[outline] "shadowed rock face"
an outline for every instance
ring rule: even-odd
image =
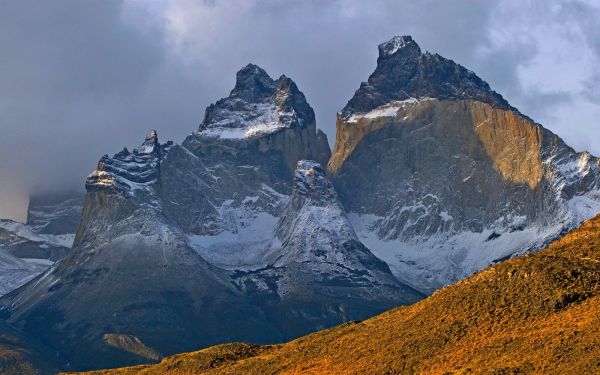
[[[431,290],[468,275],[498,259],[539,246],[600,211],[597,189],[600,181],[599,160],[588,153],[576,153],[554,134],[522,115],[472,72],[438,55],[424,54],[410,37],[397,37],[379,46],[380,53],[376,70],[358,90],[338,116],[336,142],[328,168],[345,209],[349,212],[361,240],[380,257],[388,262],[397,276],[420,288]]]
[[[327,136],[322,130],[318,129],[317,132],[317,147],[316,156],[315,160],[323,166],[327,166],[328,163],[331,157],[331,151],[328,140]]]

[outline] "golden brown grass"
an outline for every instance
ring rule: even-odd
[[[280,374],[413,374],[508,374],[531,373],[574,374],[600,373],[600,217],[596,217],[542,251],[510,260],[482,271],[467,279],[437,292],[430,297],[412,306],[395,309],[363,322],[350,323],[315,333],[281,345],[255,346],[244,344],[228,344],[166,358],[159,364],[99,372],[95,374]]]

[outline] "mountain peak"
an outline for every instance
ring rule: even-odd
[[[305,97],[292,80],[284,75],[274,81],[262,68],[254,64],[249,64],[237,72],[235,86],[228,97],[221,99],[207,108],[203,122],[199,125],[198,134],[205,137],[228,139],[244,139],[255,138],[274,133],[283,129],[296,128],[303,129],[315,123],[314,111],[307,102]],[[297,159],[290,166],[294,166]]]
[[[300,160],[298,162],[294,177],[295,194],[309,198],[315,202],[312,203],[320,203],[324,204],[332,201],[337,201],[337,195],[331,183],[327,177],[326,172],[318,162],[310,160]]]
[[[405,36],[395,36],[387,42],[383,43],[378,46],[379,52],[379,57],[391,56],[397,53],[401,50],[412,50],[416,51],[421,55],[421,50],[417,43],[413,40],[411,36],[407,35]]]
[[[159,145],[158,137],[157,132],[156,130],[151,130],[153,131],[149,132],[141,146],[136,149],[136,151],[140,154],[149,154],[155,151]]]
[[[275,87],[275,81],[268,75],[264,69],[254,64],[250,63],[241,69],[236,73],[236,84],[230,95],[232,97],[239,97],[252,102],[257,102],[261,101],[265,98],[272,95]]]
[[[492,90],[488,84],[471,71],[451,60],[436,54],[423,53],[417,43],[409,36],[397,36],[379,45],[379,55],[376,69],[369,77],[367,82],[363,82],[359,88],[341,112],[342,117],[347,118],[351,116],[364,114],[393,101],[402,101],[413,98],[419,99],[426,98],[434,98],[442,100],[467,99],[483,102],[501,109],[516,110],[499,94]]]

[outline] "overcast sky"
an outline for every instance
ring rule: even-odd
[[[206,106],[229,93],[237,70],[251,61],[261,66],[275,78],[284,73],[297,83],[315,110],[318,124],[334,142],[335,116],[375,67],[378,44],[396,35],[412,35],[422,49],[442,54],[474,71],[524,113],[562,136],[574,149],[600,152],[600,1],[434,1],[412,0],[399,1],[359,0],[338,1],[248,0],[59,0],[51,1],[1,0],[0,5],[0,217],[14,215],[15,207],[24,208],[23,193],[31,189],[82,189],[85,176],[95,168],[99,156],[139,144],[150,129],[157,129],[160,139],[180,142],[200,123]]]

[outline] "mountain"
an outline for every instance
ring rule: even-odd
[[[166,358],[156,365],[94,372],[97,374],[173,374],[192,373],[215,374],[280,373],[322,374],[361,373],[379,374],[388,373],[566,373],[570,374],[599,373],[600,345],[600,223],[599,215],[539,252],[518,257],[488,268],[454,285],[442,289],[426,299],[408,307],[397,308],[365,321],[355,321],[309,335],[282,345],[259,346],[246,344],[228,344]]]
[[[519,112],[471,71],[436,54],[423,53],[412,37],[394,37],[380,46],[376,69],[337,116],[336,143],[327,169],[361,241],[390,266],[398,278],[427,293],[463,278],[490,264],[541,246],[600,212],[600,179],[599,160],[586,152],[578,153],[564,143],[559,137]]]
[[[35,195],[31,198],[29,203],[27,224],[19,223],[9,220],[0,220],[0,273],[0,296],[15,289],[45,270],[54,262],[65,256],[72,244],[81,216],[83,197],[77,193],[58,193],[52,194]]]
[[[307,324],[292,321],[289,314],[303,311],[304,320],[313,321],[316,326],[330,325],[339,320],[349,320],[353,317],[366,317],[390,307],[413,302],[422,298],[422,294],[396,280],[385,263],[374,256],[358,239],[340,204],[336,193],[323,168],[314,161],[303,160],[298,162],[294,178],[294,187],[289,201],[274,231],[274,238],[266,252],[267,267],[249,271],[237,271],[234,275],[234,282],[250,294],[273,294],[279,297],[269,310],[280,310],[285,319],[286,330],[293,330],[294,326]]]
[[[39,194],[32,196],[29,201],[27,222],[23,224],[7,220],[0,220],[0,246],[10,253],[20,258],[43,259],[55,261],[65,256],[72,244],[81,218],[84,196],[77,192],[60,192],[62,193]]]
[[[30,262],[16,257],[5,251],[4,249],[0,248],[0,295],[3,295],[11,291],[24,284],[46,269],[47,265],[34,262]]]
[[[283,341],[349,320],[366,318],[389,308],[423,298],[422,294],[396,280],[385,263],[375,257],[357,238],[321,165],[304,159],[325,159],[330,153],[325,133],[317,133],[314,112],[294,82],[284,76],[275,80],[259,67],[251,64],[238,71],[236,84],[229,96],[208,107],[202,124],[179,145],[172,142],[161,144],[155,131],[151,131],[139,147],[101,158],[96,169],[87,177],[83,215],[70,253],[37,278],[0,299],[6,321],[26,335],[35,336],[42,345],[61,355],[61,368],[80,370],[154,361],[169,354],[230,341],[244,340],[259,343]]]
[[[173,147],[171,143],[160,145],[156,133],[151,132],[140,147],[130,152],[125,150],[111,157],[103,156],[96,170],[87,179],[83,218],[72,248],[67,257],[30,283],[8,295],[3,299],[10,322],[27,334],[35,335],[42,344],[63,355],[65,364],[81,369],[152,360],[127,347],[116,347],[105,339],[105,335],[124,335],[136,337],[142,345],[168,352],[179,348],[227,339],[231,330],[245,328],[235,323],[236,314],[250,315],[242,303],[233,303],[236,291],[229,283],[225,273],[210,265],[188,246],[186,236],[162,214],[159,193],[161,162]],[[197,323],[202,318],[207,324]]]

